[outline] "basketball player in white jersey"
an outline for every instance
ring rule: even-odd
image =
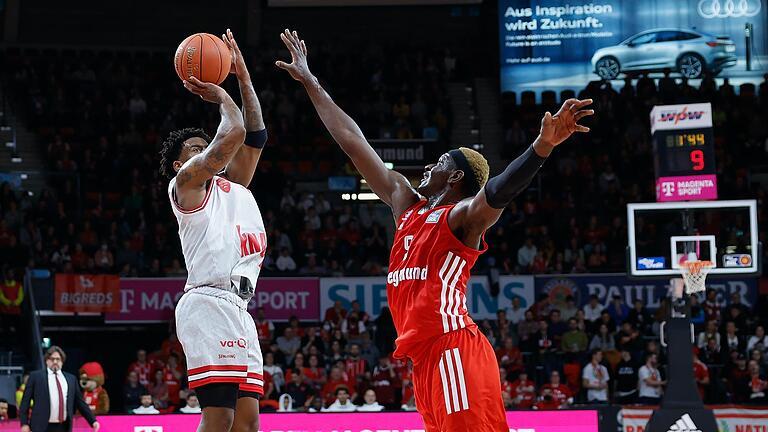
[[[189,387],[197,393],[203,412],[198,431],[220,431],[258,432],[258,397],[263,394],[263,363],[254,321],[246,307],[253,294],[266,248],[266,235],[261,215],[255,199],[247,187],[251,181],[266,140],[266,132],[259,103],[241,53],[229,29],[223,37],[233,55],[232,71],[237,76],[243,105],[242,113],[228,94],[221,87],[192,78],[183,83],[186,88],[206,101],[218,104],[222,120],[212,141],[201,129],[188,128],[172,132],[163,145],[161,171],[170,178],[168,193],[179,227],[179,235],[188,273],[184,294],[176,308],[177,334],[186,355]]]

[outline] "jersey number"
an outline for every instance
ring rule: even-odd
[[[409,250],[414,237],[413,235],[409,235],[404,237],[404,248],[406,252],[404,255],[403,260],[404,261],[407,259]]]

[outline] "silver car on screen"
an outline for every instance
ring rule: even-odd
[[[621,73],[627,74],[660,71],[667,69],[678,72],[685,77],[692,79],[699,78],[705,71],[715,76],[724,68],[735,66],[737,61],[735,44],[729,37],[715,36],[698,31],[669,28],[647,30],[634,35],[617,45],[602,48],[596,51],[591,61],[594,72],[604,79],[614,79]]]

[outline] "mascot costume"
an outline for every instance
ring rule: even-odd
[[[80,384],[83,390],[83,396],[87,405],[95,415],[101,415],[109,413],[110,402],[106,389],[103,388],[105,378],[102,366],[96,362],[90,362],[83,365],[79,370],[80,378]]]

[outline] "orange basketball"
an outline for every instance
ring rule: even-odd
[[[229,73],[231,65],[231,55],[228,47],[219,37],[206,33],[196,33],[183,40],[176,50],[174,62],[176,72],[180,79],[185,80],[193,76],[204,82],[208,82],[218,84],[222,83]]]

